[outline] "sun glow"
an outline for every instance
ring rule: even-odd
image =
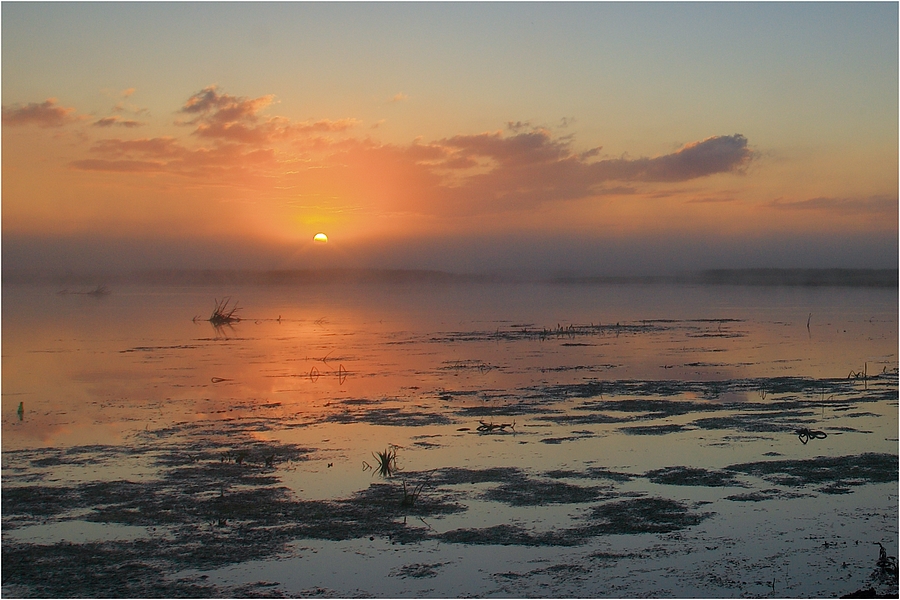
[[[314,236],[313,240],[314,242],[324,244],[328,242],[328,239],[326,234],[322,233],[318,233]]]

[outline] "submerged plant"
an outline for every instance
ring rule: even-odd
[[[215,326],[218,326],[238,322],[242,319],[234,314],[240,309],[236,301],[233,306],[229,307],[231,297],[224,297],[221,301],[217,300],[214,311],[208,320]]]

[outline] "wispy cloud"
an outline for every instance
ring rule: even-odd
[[[129,128],[141,127],[143,123],[139,121],[128,119],[123,119],[117,116],[111,116],[99,119],[93,123],[93,126],[98,127],[108,127],[117,126]]]
[[[814,211],[827,212],[839,215],[897,215],[899,202],[897,196],[881,195],[859,198],[818,197],[800,201],[784,201],[777,199],[768,204],[769,207],[777,210],[796,211]]]
[[[111,139],[100,140],[91,147],[90,152],[100,157],[73,161],[69,164],[77,170],[143,173],[154,172],[194,178],[205,179],[212,184],[218,185],[224,180],[259,179],[271,175],[271,170],[277,165],[274,149],[250,149],[238,144],[221,144],[211,148],[188,148],[176,139],[169,136],[131,140]]]
[[[10,107],[3,106],[2,111],[2,125],[12,126],[33,125],[47,128],[63,126],[77,121],[82,118],[75,115],[76,109],[59,106],[56,98],[50,98],[41,103],[30,103],[26,105],[16,104]]]
[[[408,95],[402,92],[399,92],[391,98],[390,102],[395,103],[407,101],[409,97]]]
[[[705,198],[695,198],[685,201],[690,204],[721,204],[734,202],[738,201],[736,197],[709,197]]]
[[[90,171],[98,171],[128,173],[137,173],[162,172],[166,171],[166,163],[159,161],[135,160],[120,159],[118,160],[98,159],[84,159],[71,162],[71,166],[79,170]]]
[[[653,158],[623,159],[606,160],[596,163],[592,166],[601,176],[619,180],[654,182],[680,182],[721,173],[732,173],[741,171],[753,159],[753,153],[748,147],[748,140],[741,133],[728,136],[716,136],[688,144],[673,153]]]
[[[531,122],[518,120],[519,121],[509,121],[506,123],[507,129],[514,132],[518,132],[524,129],[531,129]]]

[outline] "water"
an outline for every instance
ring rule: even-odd
[[[898,293],[896,289],[646,285],[571,286],[543,284],[331,285],[300,287],[177,287],[121,286],[108,295],[58,294],[55,288],[3,286],[2,413],[4,496],[11,490],[71,488],[81,494],[96,482],[153,486],[173,475],[176,455],[195,465],[223,465],[273,477],[299,501],[333,503],[369,489],[399,491],[401,483],[425,482],[423,499],[455,501],[459,510],[411,513],[394,521],[425,532],[399,546],[396,537],[357,534],[341,540],[322,533],[286,534],[272,543],[271,555],[232,555],[225,563],[177,561],[170,568],[180,579],[242,595],[260,577],[289,595],[321,588],[341,596],[368,593],[387,596],[542,595],[810,596],[850,592],[870,583],[879,541],[897,556],[897,473],[848,472],[866,454],[897,462]],[[98,505],[86,501],[38,518],[33,510],[12,509],[4,497],[4,542],[47,544],[59,527],[58,540],[120,539],[123,550],[151,526],[161,548],[180,544],[175,522],[226,543],[228,527],[254,527],[258,521],[234,511],[218,529],[194,515],[162,522],[105,515],[107,529],[97,533]],[[597,521],[596,507],[634,499],[663,498],[700,520],[663,526],[651,515],[651,532],[621,532]],[[775,460],[810,469],[816,459],[836,459],[827,480],[764,473],[739,466]],[[239,304],[241,321],[218,329],[206,321],[217,299]],[[396,476],[385,481],[373,473],[374,451],[396,449]],[[507,468],[505,477],[451,482],[450,469],[474,473]],[[678,477],[687,468],[700,475],[734,475],[721,486]],[[528,543],[487,535],[509,525],[532,536]],[[793,430],[804,426],[828,435],[802,444]],[[568,537],[562,546],[533,536],[556,531]],[[221,483],[220,498],[255,483]],[[319,568],[338,560],[354,573]],[[590,488],[590,501],[566,496]],[[462,530],[483,536],[456,542]],[[528,495],[542,484],[548,497]],[[198,491],[189,500],[213,501]]]

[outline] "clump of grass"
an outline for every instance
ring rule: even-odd
[[[401,501],[401,507],[413,507],[418,499],[426,484],[425,481],[413,487],[408,487],[406,481],[402,481],[402,485],[403,497]]]
[[[230,308],[231,297],[226,297],[221,300],[216,300],[215,308],[208,321],[216,326],[234,323],[242,320],[235,314],[239,309],[237,301]]]
[[[94,289],[86,293],[88,295],[98,297],[109,295],[111,292],[106,286],[100,285]]]
[[[395,472],[399,470],[397,466],[397,454],[395,446],[389,446],[387,449],[381,452],[374,452],[373,455],[376,461],[377,466],[374,471],[384,478],[391,478]]]

